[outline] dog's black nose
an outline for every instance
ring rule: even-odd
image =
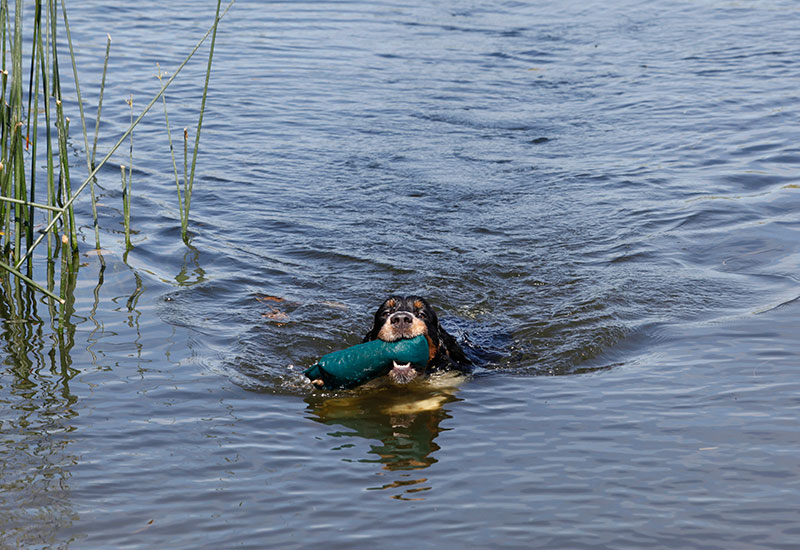
[[[413,320],[411,315],[407,313],[399,312],[392,315],[390,320],[392,325],[401,328],[411,325]]]

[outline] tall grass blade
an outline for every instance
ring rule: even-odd
[[[9,18],[7,0],[0,0],[0,49],[2,68],[0,72],[0,80],[2,80],[2,89],[0,93],[0,195],[8,195],[7,184],[7,176],[10,171],[8,164],[8,147],[10,120],[10,108],[7,109],[6,94],[7,96],[8,72],[6,68]],[[1,204],[0,209],[0,229],[5,236],[9,236],[7,225],[10,212],[10,204]]]
[[[130,177],[126,178],[126,167],[121,165],[122,194],[123,210],[123,219],[126,249],[131,248],[130,239],[130,198],[129,194],[130,188]]]
[[[34,88],[34,76],[38,77],[38,72],[36,68],[38,56],[36,52],[37,36],[40,31],[41,11],[41,0],[36,0],[33,37],[31,43],[34,47],[31,48],[31,59],[29,81],[28,91],[27,112],[26,151],[32,142],[30,138],[31,134],[31,126],[32,114],[35,116],[36,113],[35,108],[32,113],[31,106],[34,96],[38,102],[38,88],[35,96],[33,92]]]
[[[0,3],[0,25],[2,36],[2,69],[6,70],[6,62],[7,52],[6,48],[7,40],[7,34],[6,36],[8,21],[8,9],[7,0],[2,0]]]
[[[188,192],[188,179],[189,175],[188,168],[188,129],[184,127],[183,133],[184,155],[184,198]],[[186,237],[188,225],[188,219],[189,213],[184,200],[181,223],[182,238],[186,241]]]
[[[46,16],[47,20],[44,26],[44,42],[41,31],[37,37],[37,48],[40,61],[42,77],[42,84],[44,91],[46,138],[47,170],[47,203],[54,208],[57,202],[56,196],[54,172],[53,155],[51,109],[48,73],[50,66],[49,44],[50,36],[49,15],[51,10],[47,10]],[[53,254],[52,236],[50,231],[46,232],[49,265],[52,266]],[[52,212],[48,210],[47,221],[52,222],[54,218]],[[33,245],[28,247],[28,251],[32,250]]]
[[[37,0],[36,4],[35,29],[32,48],[31,71],[31,78],[33,82],[35,74],[35,83],[32,90],[29,85],[28,116],[28,133],[26,139],[31,145],[30,192],[29,218],[28,230],[26,234],[26,248],[29,248],[33,241],[33,228],[35,216],[36,180],[36,168],[38,136],[40,81],[40,57],[37,51],[37,46],[41,32],[41,1]],[[28,276],[32,276],[33,268],[32,262],[28,261]],[[31,109],[31,91],[33,91],[33,104]],[[31,118],[33,118],[33,126],[31,135]],[[33,140],[29,139],[32,134]]]
[[[12,171],[8,168],[9,158],[9,133],[7,129],[9,126],[10,108],[6,108],[6,97],[8,73],[5,69],[0,72],[0,80],[2,80],[2,90],[0,94],[0,195],[4,196],[8,196],[8,174]],[[9,214],[10,205],[3,203],[0,207],[0,230],[4,231],[5,236],[9,234],[6,225]]]
[[[61,0],[62,13],[69,49],[80,115],[85,147],[87,169],[87,173],[92,172],[92,165],[84,112],[79,82],[77,66],[76,62],[68,19],[65,0]],[[99,230],[97,214],[94,180],[91,180],[90,187],[91,202],[93,217],[93,224],[95,236],[96,248],[100,250],[100,245]]]
[[[188,226],[188,218],[190,210],[191,197],[195,172],[196,163],[203,120],[208,88],[209,84],[217,29],[220,18],[220,14],[221,0],[217,0],[217,5],[214,23],[212,29],[213,31],[203,92],[200,111],[195,138],[191,170],[188,186],[184,194],[185,214]],[[182,236],[185,241],[187,237],[185,227],[182,231]]]
[[[69,265],[67,257],[68,252],[67,252],[69,241],[66,234],[63,234],[61,238],[62,245],[61,248],[61,256],[60,283],[59,287],[60,291],[60,296],[59,301],[61,306],[59,309],[59,319],[58,330],[62,331],[65,324],[65,308],[67,295],[67,277],[69,270]]]
[[[9,160],[9,177],[11,181],[9,184],[9,188],[19,200],[25,200],[22,196],[24,188],[24,174],[20,174],[21,167],[21,155],[22,141],[21,136],[23,125],[20,121],[12,120],[14,127],[11,138],[12,151]],[[23,217],[25,210],[20,203],[16,203],[13,208],[14,212],[14,256],[15,260],[19,258],[21,253],[21,238],[24,224]]]
[[[37,208],[52,211],[60,212],[62,208],[58,207],[54,207],[46,204],[36,203],[29,201],[24,200],[11,197],[2,197],[2,200],[14,204],[18,204],[32,208]]]
[[[133,131],[130,134],[130,147],[129,154],[130,164],[128,170],[127,184],[124,175],[124,167],[123,170],[123,195],[125,224],[125,236],[126,250],[131,249],[130,230],[130,217],[131,213],[130,209],[131,197],[131,191],[133,164]],[[134,115],[133,110],[133,97],[131,95],[128,101],[130,108],[131,125],[133,122]]]
[[[57,43],[57,23],[56,0],[48,0],[48,19],[50,26],[50,44],[52,51],[52,73],[53,77],[51,81],[52,87],[52,94],[55,99],[61,101],[60,75],[58,66]]]
[[[180,185],[173,144],[171,136],[171,130],[169,120],[165,92],[162,97],[169,147],[173,168],[175,178],[178,197],[178,201],[181,220],[181,227],[183,228],[184,213],[183,202]],[[159,65],[158,68],[157,77],[161,83],[163,74]]]
[[[95,126],[94,137],[90,165],[91,169],[93,169],[95,165],[95,160],[101,115],[104,92],[107,71],[111,44],[111,36],[107,34],[107,43],[102,76],[98,104],[98,108]]]
[[[11,104],[10,122],[11,126],[11,144],[12,150],[8,158],[8,176],[11,180],[6,188],[15,197],[21,199],[20,193],[24,187],[24,173],[22,183],[20,179],[20,172],[22,168],[17,161],[21,158],[21,153],[22,111],[22,0],[16,0],[15,9],[13,43],[11,52],[12,62],[12,76],[10,100]],[[14,258],[16,262],[21,256],[21,237],[23,226],[22,205],[14,205]]]
[[[68,227],[70,238],[70,243],[72,250],[77,250],[78,246],[77,235],[77,230],[74,213],[73,202],[76,197],[72,194],[69,168],[68,137],[69,118],[64,118],[62,102],[57,99],[56,104],[57,119],[56,123],[59,131],[59,156],[63,187],[63,191],[65,195],[65,204],[63,208],[67,211],[68,217]]]

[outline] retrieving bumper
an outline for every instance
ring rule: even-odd
[[[421,335],[414,338],[388,342],[377,340],[367,342],[327,354],[321,357],[317,363],[303,372],[310,380],[322,380],[325,389],[346,389],[355,387],[380,376],[387,374],[394,363],[410,363],[414,366],[425,367],[429,358],[429,351],[427,339]]]

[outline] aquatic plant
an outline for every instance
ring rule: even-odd
[[[131,156],[126,177],[123,166],[123,210],[126,251],[130,246],[130,201],[133,155],[132,132],[209,36],[212,38],[190,169],[188,165],[188,133],[184,130],[184,184],[183,195],[178,185],[182,236],[186,242],[191,195],[218,23],[236,1],[231,1],[223,11],[218,0],[213,24],[137,117],[133,117],[133,104],[131,99],[131,121],[129,127],[99,162],[95,162],[111,40],[108,36],[92,147],[90,149],[77,66],[69,25],[65,0],[50,0],[37,0],[32,15],[33,32],[30,44],[30,69],[25,93],[23,62],[23,1],[15,0],[13,14],[7,0],[0,0],[0,87],[0,266],[4,284],[9,284],[8,275],[13,275],[17,285],[22,282],[61,305],[61,317],[70,295],[70,276],[77,268],[78,232],[73,204],[85,189],[89,186],[96,250],[101,250],[95,187],[97,173],[127,138],[131,140]],[[58,32],[62,30],[68,46],[86,158],[86,175],[81,184],[73,189],[73,177],[78,170],[69,163],[70,118],[64,114],[59,65]],[[47,239],[47,282],[43,285],[36,282],[34,275],[34,250]],[[37,186],[38,167],[42,147],[46,150],[46,199],[37,200],[43,193]],[[44,114],[44,132],[40,133],[40,112]],[[34,227],[43,226],[34,240]],[[57,294],[55,282],[57,278],[61,280]],[[170,150],[175,164],[170,137]]]
[[[188,168],[188,131],[185,127],[183,131],[184,141],[184,187],[182,196],[179,180],[170,130],[166,99],[166,95],[162,94],[166,125],[169,143],[177,189],[181,221],[181,232],[183,240],[187,241],[188,220],[198,151],[210,78],[213,56],[216,39],[216,23],[212,28],[212,36],[203,91],[192,156],[191,172]],[[218,1],[215,22],[219,19],[220,2]],[[159,67],[158,77],[161,82],[163,75]]]

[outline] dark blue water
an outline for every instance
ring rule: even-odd
[[[402,548],[794,548],[800,534],[800,381],[800,254],[800,92],[800,11],[793,2],[400,3],[354,2],[235,3],[219,30],[192,205],[190,247],[181,242],[174,178],[161,108],[155,109],[134,132],[133,250],[123,253],[119,164],[129,164],[127,146],[101,172],[100,226],[106,268],[101,271],[85,199],[79,212],[84,240],[69,331],[53,332],[44,304],[21,306],[7,288],[3,295],[3,365],[0,394],[0,544],[10,548]],[[137,3],[129,7],[97,1],[68,5],[87,112],[94,113],[107,32],[113,39],[99,150],[109,147],[128,125],[130,94],[137,113],[158,90],[157,67],[172,72],[214,19],[212,2]],[[471,378],[443,377],[404,390],[384,387],[333,394],[312,391],[299,372],[324,353],[360,342],[376,306],[390,293],[426,295],[449,330],[483,358]],[[205,67],[198,57],[166,94],[174,137],[197,121]],[[81,138],[74,137],[75,172],[85,169]],[[66,109],[78,120],[75,100]]]

